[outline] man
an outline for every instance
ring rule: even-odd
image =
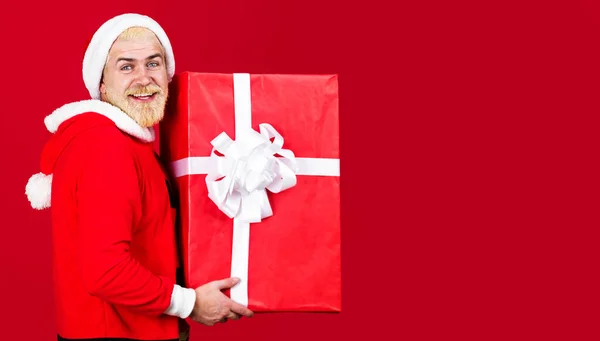
[[[206,284],[195,289],[185,288],[177,284],[176,274],[178,255],[174,223],[175,217],[169,195],[168,177],[153,150],[154,126],[162,119],[168,95],[168,85],[173,76],[175,63],[172,48],[165,32],[152,18],[136,14],[126,14],[115,17],[103,24],[94,35],[85,54],[83,64],[83,79],[92,99],[64,105],[45,118],[46,127],[54,134],[42,151],[41,172],[31,177],[26,187],[26,193],[33,207],[37,209],[52,207],[53,253],[57,326],[59,340],[87,339],[102,340],[177,340],[179,336],[178,323],[187,317],[206,325],[244,316],[251,317],[253,312],[229,299],[221,290],[237,285],[237,279],[228,278]]]

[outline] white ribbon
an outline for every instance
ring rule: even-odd
[[[224,132],[217,136],[211,143],[214,147],[211,153],[213,164],[219,165],[208,172],[206,179],[209,197],[228,217],[237,219],[244,223],[257,223],[273,214],[267,195],[266,190],[277,193],[295,186],[297,166],[293,152],[282,148],[284,139],[270,124],[260,124],[260,134],[251,129],[246,131],[234,141]],[[224,155],[224,160],[215,153],[217,151]],[[275,158],[275,154],[283,155],[283,158]],[[272,144],[270,138],[275,138]]]
[[[235,142],[224,131],[211,141],[213,149],[209,157],[191,157],[171,162],[171,171],[175,177],[194,174],[207,174],[206,179],[209,197],[228,217],[233,218],[233,229],[231,277],[237,277],[242,280],[230,290],[231,299],[245,306],[248,306],[248,263],[250,223],[257,223],[273,214],[266,191],[277,193],[295,186],[297,175],[329,176],[339,176],[339,159],[315,158],[297,158],[292,151],[282,148],[284,139],[271,125],[264,123],[259,125],[260,134],[251,128],[251,102],[250,75],[246,73],[232,75],[234,80]],[[219,157],[216,152],[224,155]]]

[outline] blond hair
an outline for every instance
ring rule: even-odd
[[[143,38],[154,37],[158,38],[152,31],[147,28],[143,27],[135,26],[134,27],[130,27],[128,28],[119,35],[117,39],[132,40],[132,39]]]

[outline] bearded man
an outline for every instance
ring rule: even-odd
[[[125,14],[110,19],[96,31],[86,51],[83,62],[83,79],[92,99],[64,105],[45,118],[45,126],[54,134],[44,148],[41,158],[41,172],[31,177],[26,187],[26,193],[34,209],[52,209],[54,285],[58,340],[179,340],[179,323],[188,317],[206,326],[247,315],[251,317],[253,312],[229,299],[221,290],[237,285],[238,279],[228,278],[208,283],[195,289],[183,287],[177,280],[178,254],[175,227],[175,210],[169,189],[169,178],[153,149],[154,127],[163,118],[168,94],[168,86],[174,74],[175,60],[169,39],[159,24],[149,17],[136,14]]]

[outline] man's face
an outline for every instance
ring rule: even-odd
[[[163,118],[165,106],[168,95],[168,79],[164,53],[161,44],[154,34],[149,31],[145,34],[125,39],[121,37],[116,40],[109,52],[100,89],[102,99],[118,107],[131,117],[139,124],[144,127],[149,127],[155,125]]]

